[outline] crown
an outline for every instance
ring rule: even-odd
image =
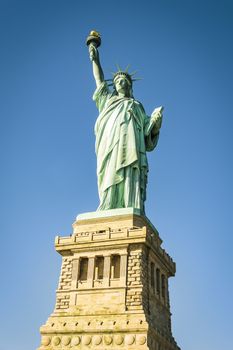
[[[130,74],[128,72],[124,71],[118,71],[114,73],[113,78],[113,82],[115,81],[117,77],[122,76],[126,78],[130,83],[132,86],[132,78]]]
[[[112,71],[113,78],[111,79],[107,79],[107,81],[112,81],[114,83],[117,77],[121,76],[126,78],[132,87],[132,85],[133,81],[140,80],[140,78],[133,78],[133,76],[137,73],[136,71],[131,73],[128,72],[129,65],[127,66],[125,70],[123,70],[118,66],[120,65],[116,65],[118,70],[119,71],[113,72]],[[108,85],[112,85],[114,84],[110,84]]]

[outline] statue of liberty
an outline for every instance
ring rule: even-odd
[[[97,167],[98,189],[100,201],[98,210],[105,210],[117,208],[126,208],[130,207],[139,209],[141,214],[145,214],[144,203],[146,199],[146,194],[148,167],[146,152],[151,151],[156,147],[158,141],[160,128],[162,121],[162,107],[156,108],[150,117],[147,116],[141,103],[136,100],[133,96],[133,76],[128,71],[124,71],[120,69],[113,75],[112,84],[105,80],[99,57],[98,47],[101,43],[101,39],[99,33],[92,31],[87,39],[87,44],[89,48],[90,59],[93,65],[93,73],[97,88],[94,93],[93,98],[99,111],[99,115],[96,121],[95,128],[96,142],[95,146],[97,158]],[[110,85],[114,87],[110,90]]]

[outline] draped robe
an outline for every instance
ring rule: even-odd
[[[146,151],[151,151],[155,148],[158,141],[159,132],[155,135],[151,134],[155,122],[149,117],[145,113],[143,106],[132,97],[120,97],[115,93],[110,92],[107,83],[104,81],[96,90],[93,97],[99,111],[99,115],[96,121],[95,128],[96,142],[95,146],[97,158],[97,169],[98,187],[100,202],[98,210],[102,210],[131,207],[139,209],[143,215],[144,211],[144,204],[146,197],[146,193],[148,166]]]

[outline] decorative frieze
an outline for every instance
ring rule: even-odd
[[[49,335],[42,336],[41,342],[42,346],[37,350],[47,349],[45,350],[56,349],[62,349],[65,347],[73,349],[80,349],[84,347],[88,346],[88,348],[93,349],[104,346],[111,348],[116,345],[121,347],[128,346],[136,345],[141,346],[145,345],[147,340],[146,334],[127,334],[118,333],[114,334],[94,334],[72,335],[74,334],[66,335]]]

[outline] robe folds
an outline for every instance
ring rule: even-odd
[[[146,197],[146,192],[148,165],[146,151],[151,151],[155,148],[158,141],[159,133],[152,135],[152,130],[155,122],[149,117],[145,113],[143,106],[132,97],[120,97],[115,93],[111,93],[105,80],[96,90],[93,97],[99,111],[99,115],[96,121],[95,128],[96,142],[95,147],[97,158],[97,169],[98,187],[100,202],[98,210],[102,210],[131,207],[139,209],[143,215],[144,211],[144,204]]]

